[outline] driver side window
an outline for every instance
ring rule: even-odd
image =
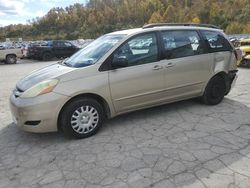
[[[137,36],[131,39],[124,44],[114,53],[113,60],[114,61],[119,58],[125,58],[128,60],[128,64],[129,66],[133,66],[143,64],[150,63],[158,61],[158,51],[156,35],[153,33],[147,33],[149,34],[145,34]]]

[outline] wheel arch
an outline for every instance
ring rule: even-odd
[[[66,106],[72,101],[77,99],[80,98],[90,98],[95,100],[100,103],[100,104],[102,107],[104,111],[105,116],[106,118],[110,118],[111,117],[111,113],[110,108],[108,103],[104,98],[97,94],[91,93],[86,93],[82,94],[79,94],[71,98],[64,104],[59,113],[57,120],[57,126],[58,130],[61,130],[60,119],[61,119],[61,115]]]
[[[224,79],[227,79],[228,75],[226,72],[222,71],[221,71],[217,73],[211,78],[211,79],[217,76],[218,76]]]
[[[18,56],[14,53],[9,53],[11,54],[6,54],[5,57],[6,60],[9,55],[14,55],[16,57]]]
[[[224,82],[225,80],[226,88],[227,93],[226,91],[227,94],[228,90],[230,90],[230,85],[228,76],[227,72],[223,71],[218,71],[220,72],[215,73],[207,82],[203,89],[203,92],[201,93],[204,93],[207,86],[211,79],[213,79],[213,78],[218,76],[222,78],[223,78]]]

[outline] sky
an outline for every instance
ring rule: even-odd
[[[64,8],[69,5],[73,5],[75,3],[80,3],[85,4],[87,0],[0,0],[0,27],[5,26],[12,24],[26,24],[28,20],[31,20],[32,18],[41,17],[45,15],[51,8],[58,7],[62,7]]]

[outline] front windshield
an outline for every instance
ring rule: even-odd
[[[63,62],[66,65],[72,67],[77,67],[75,68],[83,67],[94,64],[102,57],[116,44],[126,35],[116,34],[108,34],[101,37],[100,37],[76,53],[68,59]]]

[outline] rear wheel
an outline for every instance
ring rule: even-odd
[[[72,101],[65,107],[61,115],[60,116],[60,121],[64,134],[67,136],[78,138],[86,138],[96,134],[102,125],[104,118],[104,112],[102,107],[96,100],[89,98],[80,98]]]
[[[52,58],[52,54],[48,52],[45,52],[42,57],[43,62],[44,61],[48,61]]]
[[[16,56],[13,54],[9,55],[7,55],[6,59],[6,63],[9,64],[16,64],[17,60]]]
[[[202,102],[208,105],[216,105],[220,103],[224,98],[226,91],[226,84],[224,79],[223,78],[219,76],[214,76],[209,82],[202,97]]]

